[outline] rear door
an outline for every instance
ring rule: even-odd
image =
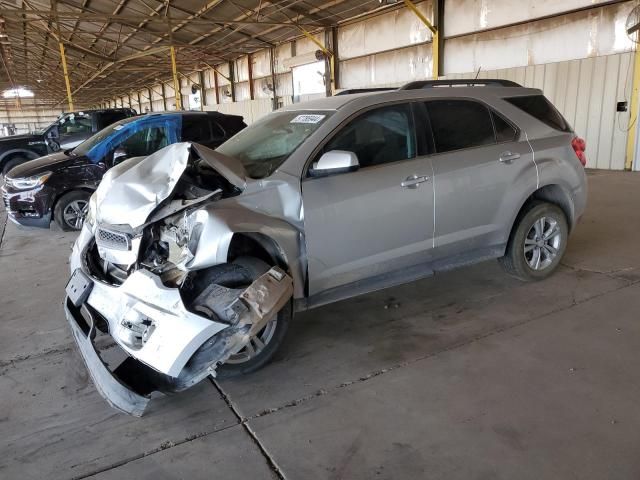
[[[182,116],[181,141],[186,142],[192,142],[204,145],[211,148],[212,135],[211,132],[211,127],[207,117],[204,115],[187,115]]]
[[[339,150],[355,152],[361,167],[356,171],[315,178],[304,178],[302,186],[310,295],[355,282],[384,278],[386,274],[428,261],[433,239],[433,209],[432,168],[429,156],[418,156],[418,148],[411,105],[407,103],[377,107],[360,114],[340,128],[325,144],[315,161],[325,152]]]
[[[487,250],[504,244],[508,239],[514,214],[520,206],[523,192],[536,190],[537,174],[531,149],[523,133],[503,116],[483,103],[470,99],[440,99],[425,102],[432,130],[435,153],[432,157],[434,172],[435,212],[434,257],[440,258],[458,255],[492,255]]]

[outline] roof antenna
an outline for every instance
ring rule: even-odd
[[[478,69],[478,70],[474,79],[475,80],[477,80],[480,72],[481,70],[481,65]]]

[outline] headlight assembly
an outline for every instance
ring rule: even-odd
[[[43,185],[47,180],[51,176],[52,172],[45,172],[41,174],[28,177],[20,178],[13,178],[7,181],[13,188],[20,189],[31,189]]]
[[[86,215],[84,220],[90,230],[93,230],[96,220],[96,216],[97,204],[96,195],[97,194],[93,193],[90,198],[88,207]]]

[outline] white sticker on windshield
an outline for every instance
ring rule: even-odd
[[[115,130],[119,130],[125,127],[122,125],[118,125],[112,128]]]
[[[297,116],[290,121],[290,123],[317,124],[325,118],[325,115],[311,114],[303,114]]]

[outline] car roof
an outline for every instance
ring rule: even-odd
[[[147,117],[154,116],[159,116],[182,115],[180,116],[188,115],[211,116],[233,116],[214,111],[190,111],[168,111],[148,112],[142,115]]]
[[[135,109],[128,107],[117,107],[115,108],[111,108],[89,109],[81,109],[70,111],[66,111],[62,112],[62,115],[74,113],[89,113],[93,112],[116,111],[132,111]]]
[[[536,95],[542,94],[542,90],[522,87],[500,86],[488,85],[484,86],[440,86],[436,87],[405,90],[378,91],[334,96],[325,98],[321,98],[291,105],[284,107],[281,111],[330,110],[338,110],[348,105],[359,108],[381,103],[406,100],[450,97],[473,98],[483,100],[498,97],[502,98],[506,97]]]

